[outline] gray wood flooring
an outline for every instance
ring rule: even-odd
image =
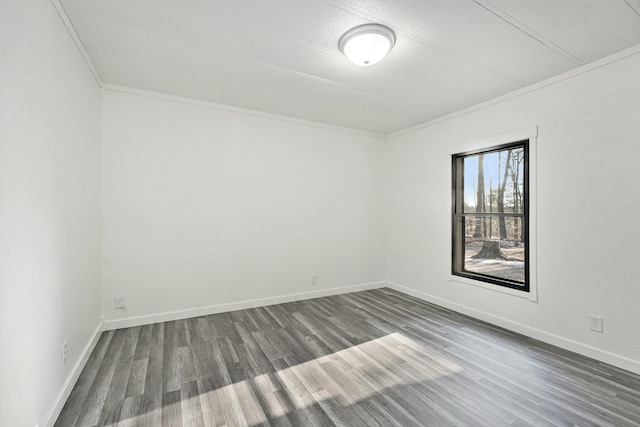
[[[490,325],[388,289],[374,290],[104,332],[64,407],[55,426],[350,426],[640,426],[640,376]]]

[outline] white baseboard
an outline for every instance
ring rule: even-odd
[[[635,360],[594,347],[545,331],[538,329],[464,305],[403,286],[396,283],[387,281],[387,287],[437,305],[475,318],[512,331],[579,354],[629,371],[640,375],[640,362]]]
[[[87,344],[83,350],[79,358],[73,367],[56,398],[43,423],[43,427],[53,427],[65,404],[78,378],[91,354],[94,349],[103,330],[103,322],[101,321],[96,328]]]
[[[119,319],[105,320],[103,330],[110,330],[176,320],[213,314],[284,303],[341,294],[367,290],[380,288],[387,286],[387,282],[374,282],[371,283],[333,288],[307,292],[283,295],[272,297],[206,306],[190,309],[138,316]]]

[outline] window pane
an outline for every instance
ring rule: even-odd
[[[463,163],[464,173],[464,205],[463,212],[467,213],[474,212],[490,213],[494,212],[513,213],[524,213],[524,150],[522,146],[514,148],[466,156]]]
[[[469,272],[481,274],[525,284],[525,252],[523,218],[519,217],[509,217],[489,216],[487,217],[465,217],[463,221],[464,227],[465,250],[464,255],[464,269]]]

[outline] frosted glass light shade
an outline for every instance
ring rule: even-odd
[[[384,26],[377,24],[366,24],[354,28],[345,33],[341,38],[339,44],[340,49],[354,64],[362,66],[369,66],[377,63],[381,61],[395,44],[395,35],[392,30]]]

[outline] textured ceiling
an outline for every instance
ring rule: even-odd
[[[540,81],[640,43],[640,0],[59,0],[104,82],[386,134],[416,125]],[[356,67],[337,50],[339,36],[354,26],[371,22],[383,23],[397,32],[396,46],[382,62],[372,67]]]

